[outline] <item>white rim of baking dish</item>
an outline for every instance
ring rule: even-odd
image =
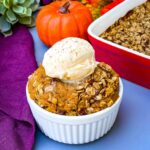
[[[27,100],[31,102],[28,103],[32,104],[32,105],[34,108],[35,109],[39,112],[43,114],[41,115],[45,115],[46,119],[48,117],[52,118],[61,119],[68,121],[77,121],[83,119],[87,120],[94,117],[99,116],[108,112],[115,107],[116,107],[117,104],[121,102],[123,94],[123,84],[121,79],[119,77],[119,97],[116,101],[112,106],[107,108],[95,113],[81,116],[69,116],[61,115],[50,112],[49,112],[46,110],[42,108],[31,99],[28,91],[28,83],[27,81],[26,90]]]
[[[95,26],[96,25],[104,18],[109,18],[111,14],[112,14],[117,10],[115,9],[120,9],[126,5],[127,5],[133,1],[130,0],[125,0],[125,1],[121,3],[115,7],[105,14],[103,15],[93,22],[92,22],[88,28],[88,34],[99,41],[101,41],[105,43],[118,48],[122,50],[126,51],[130,53],[132,53],[139,56],[143,57],[147,59],[150,59],[150,56],[147,55],[136,51],[132,49],[128,48],[125,47],[120,45],[104,39],[93,33],[93,30]],[[140,4],[136,6],[134,7],[136,7],[142,4],[142,1],[142,0],[138,0],[136,1],[140,3],[141,1],[141,4]],[[143,0],[143,2],[143,3],[147,1],[148,0]],[[110,25],[107,29],[106,27],[106,30],[110,27]],[[103,30],[102,34],[104,32]],[[126,13],[125,14],[126,16]]]

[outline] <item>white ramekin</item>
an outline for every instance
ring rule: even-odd
[[[82,116],[65,116],[52,113],[45,110],[36,104],[30,97],[28,92],[28,88],[26,86],[26,91],[27,99],[33,115],[35,119],[37,124],[43,133],[50,138],[56,141],[69,144],[81,144],[90,142],[95,140],[101,137],[109,131],[113,125],[117,116],[123,93],[123,85],[121,79],[120,80],[119,99],[110,107],[103,110],[99,112],[88,115]]]

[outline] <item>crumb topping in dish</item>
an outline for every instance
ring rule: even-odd
[[[121,18],[117,21],[103,33],[99,36],[101,37],[108,40],[123,46],[134,50],[139,52],[150,56],[150,1],[148,0],[148,1],[141,5],[135,8],[129,12],[123,17]]]
[[[61,81],[61,80],[54,78],[52,78],[46,75],[44,67],[41,64],[40,67],[29,77],[28,84],[28,91],[30,95],[31,99],[32,99],[41,107],[46,110],[50,112],[55,113],[62,115],[75,116],[85,115],[97,112],[102,110],[113,105],[118,98],[119,96],[119,77],[117,73],[108,65],[104,63],[98,63],[97,67],[95,69],[94,73],[93,73],[79,83],[66,83]]]

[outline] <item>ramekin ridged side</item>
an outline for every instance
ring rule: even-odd
[[[26,91],[27,99],[33,115],[35,119],[37,124],[43,133],[50,138],[56,141],[69,144],[82,144],[90,142],[95,140],[101,137],[109,131],[113,125],[116,119],[116,118],[122,98],[123,91],[123,87],[121,79],[120,80],[120,86],[119,97],[117,101],[110,107],[103,110],[99,112],[88,115],[82,116],[65,116],[52,113],[49,112],[45,110],[40,107],[30,98],[27,87],[26,86]]]

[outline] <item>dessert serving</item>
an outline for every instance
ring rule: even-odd
[[[104,109],[113,105],[119,96],[119,77],[117,73],[108,65],[102,62],[98,63],[95,61],[94,50],[89,43],[83,40],[75,38],[67,38],[56,44],[45,53],[44,59],[42,64],[29,78],[28,87],[30,96],[39,106],[48,111],[59,114],[64,115],[69,115],[74,116],[85,115],[100,111]]]
[[[123,17],[116,21],[115,24],[110,27],[103,33],[99,36],[101,37],[108,40],[118,44],[126,47],[137,51],[147,55],[150,55],[150,1],[148,1],[143,4],[135,8],[129,12]]]
[[[122,98],[123,88],[121,80],[116,72],[108,65],[102,62],[97,62],[95,59],[95,55],[93,47],[85,40],[77,38],[71,38],[71,37],[62,40],[53,45],[49,50],[45,53],[44,58],[42,63],[36,71],[31,75],[29,77],[26,89],[27,99],[33,115],[39,127],[48,137],[60,142],[71,144],[81,144],[90,142],[95,140],[101,137],[109,131],[113,125],[117,115]]]

